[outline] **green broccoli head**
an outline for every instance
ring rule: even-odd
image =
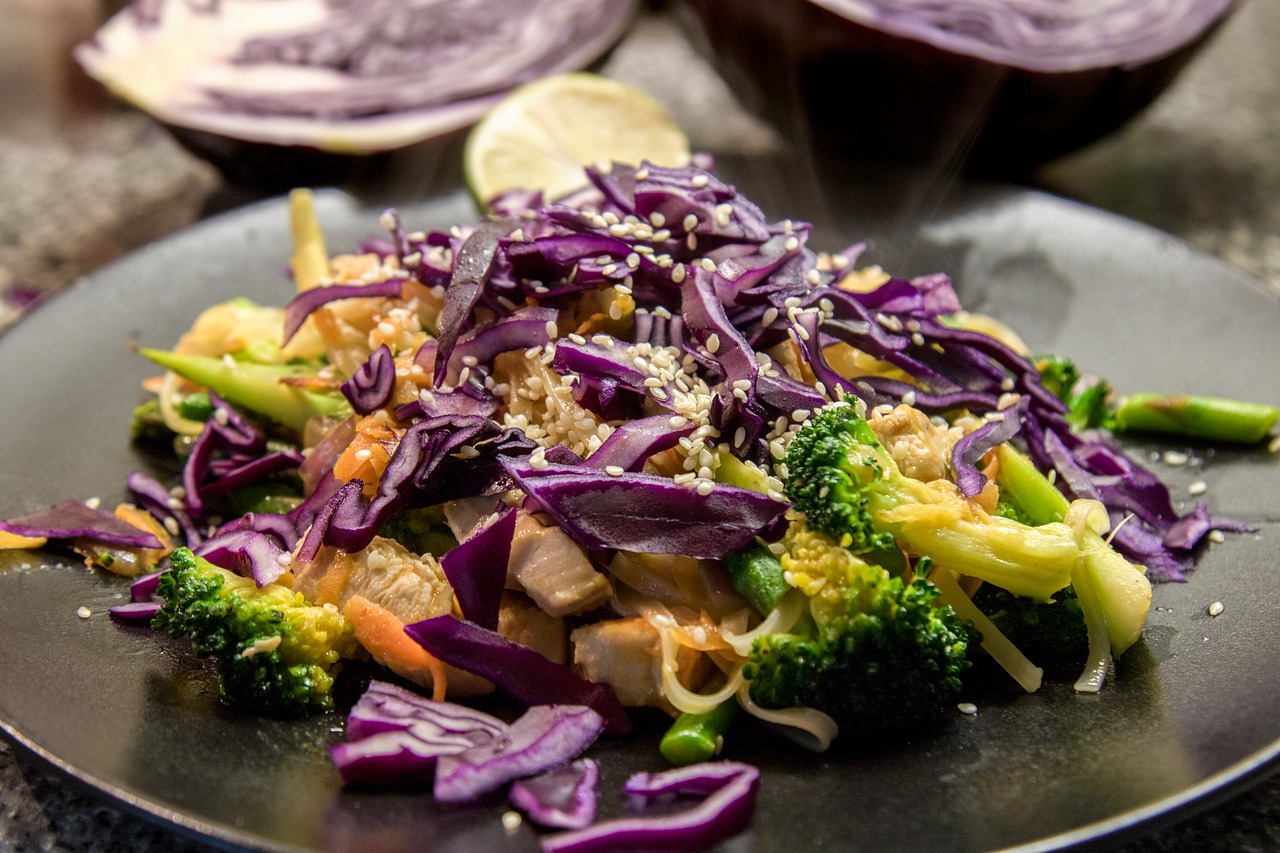
[[[1115,425],[1115,415],[1111,400],[1113,388],[1104,380],[1086,381],[1072,360],[1063,356],[1045,355],[1035,359],[1035,365],[1039,373],[1041,385],[1067,404],[1069,410],[1067,419],[1072,429],[1078,431],[1097,428],[1113,429]]]
[[[795,521],[788,534],[783,564],[800,589],[810,594],[809,616],[789,633],[767,635],[756,640],[744,671],[753,701],[767,708],[812,707],[828,713],[841,727],[864,731],[901,729],[933,720],[958,695],[970,645],[978,639],[975,629],[948,607],[936,607],[937,587],[919,576],[908,580],[864,561],[823,534]]]
[[[331,692],[338,662],[353,653],[357,645],[348,623],[337,609],[309,604],[301,595],[278,583],[258,588],[253,580],[219,568],[182,547],[171,554],[171,568],[160,579],[158,594],[165,602],[151,625],[176,637],[189,637],[196,655],[212,658],[218,670],[221,696],[230,705],[283,716],[295,716],[311,710],[327,710],[333,707]]]
[[[875,450],[881,446],[869,426],[849,402],[840,402],[823,407],[813,414],[790,444],[785,459],[787,474],[784,487],[786,496],[797,510],[805,514],[811,528],[827,534],[855,553],[880,551],[893,547],[893,535],[875,530],[868,506],[870,490],[885,479],[886,473]]]
[[[1079,668],[1088,656],[1088,638],[1085,618],[1075,590],[1069,586],[1058,592],[1051,601],[1042,601],[1015,595],[990,584],[984,584],[973,596],[973,602],[1013,644],[1039,663],[1054,670]]]

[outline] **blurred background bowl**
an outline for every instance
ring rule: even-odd
[[[849,158],[967,173],[984,177],[1014,177],[1108,135],[1140,112],[1165,90],[1236,5],[1236,0],[1135,0],[1105,3],[1060,3],[1063,19],[1033,18],[1026,4],[1005,0],[924,4],[893,0],[684,0],[678,8],[692,38],[750,110],[770,121],[786,138],[821,157]]]

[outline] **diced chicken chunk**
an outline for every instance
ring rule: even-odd
[[[363,551],[349,554],[327,547],[313,563],[294,567],[295,575],[294,588],[309,599],[321,604],[330,603],[342,608],[351,597],[359,596],[383,608],[407,624],[452,612],[453,591],[437,561],[430,555],[415,555],[393,539],[376,537]]]
[[[585,551],[556,525],[545,525],[522,509],[518,509],[508,569],[508,583],[514,582],[549,615],[559,617],[584,613],[605,603],[612,595],[612,587],[607,577],[593,566]]]
[[[586,679],[611,685],[623,706],[643,706],[666,707],[662,695],[661,651],[659,632],[642,617],[607,620],[583,626],[572,631],[573,664]]]
[[[607,577],[595,568],[584,550],[556,525],[543,523],[522,508],[518,508],[508,568],[507,587],[524,591],[543,611],[554,617],[580,614],[600,606],[612,597],[612,587]],[[447,502],[444,507],[445,520],[459,542],[469,538],[500,505],[492,498],[469,498]]]
[[[568,659],[568,632],[564,619],[548,615],[523,593],[507,589],[503,594],[499,614],[498,632],[508,639],[537,652],[555,663],[564,664]]]
[[[868,423],[904,475],[925,482],[946,478],[949,466],[949,448],[946,429],[935,426],[923,412],[906,405],[899,405],[886,415],[871,415]]]

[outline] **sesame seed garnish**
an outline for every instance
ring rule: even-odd
[[[716,263],[709,258],[703,257],[696,262],[705,270],[709,272],[714,272],[716,269]]]
[[[501,818],[501,822],[504,829],[508,832],[513,832],[519,828],[523,822],[523,818],[521,814],[514,810],[509,810],[504,812]]]
[[[718,335],[713,332],[708,337],[705,345],[707,350],[710,354],[714,354],[719,350],[720,342]]]
[[[548,320],[545,324],[546,335],[550,338],[555,338],[558,333],[558,327],[554,320]],[[539,347],[532,347],[526,352],[526,356],[530,358],[537,356],[541,348]]]
[[[666,222],[665,216],[660,211],[655,211],[648,216],[650,222],[654,228],[662,228]]]
[[[702,188],[708,185],[710,177],[705,174],[698,174],[693,177],[691,181],[691,185],[696,188]]]
[[[625,473],[624,469],[620,466],[614,465],[609,465],[604,468],[604,470],[607,474],[615,477],[620,476]]]
[[[1174,466],[1186,465],[1189,460],[1188,454],[1180,451],[1170,450],[1166,450],[1163,454],[1163,459],[1165,463]]]
[[[371,449],[367,448],[364,448],[357,451],[354,455],[357,460],[364,461],[371,459],[373,454]]]
[[[715,484],[712,480],[706,479],[701,479],[696,486],[696,490],[699,495],[706,496],[710,494],[714,489]]]
[[[1226,537],[1224,532],[1215,528],[1207,534],[1209,540],[1214,543],[1220,544],[1226,541]]]
[[[177,536],[181,531],[180,526],[175,518],[171,516],[166,516],[163,521],[163,525],[166,531],[172,536]]]
[[[1188,485],[1187,492],[1189,495],[1196,496],[1202,495],[1208,491],[1208,484],[1200,479]]]
[[[690,252],[697,249],[698,242],[696,234],[691,231],[686,235],[686,246]]]
[[[962,702],[957,705],[957,709],[962,715],[972,716],[977,714],[978,708],[974,703]]]
[[[394,213],[388,210],[383,212],[379,218],[379,223],[384,229],[391,230],[398,226],[397,218]]]
[[[1211,617],[1216,617],[1220,615],[1224,612],[1225,608],[1224,604],[1220,601],[1215,601],[1208,606],[1207,611]]]
[[[85,606],[80,606],[76,612],[77,616],[82,619],[88,619],[92,614],[91,610]]]
[[[676,264],[672,267],[671,276],[672,283],[678,284],[682,283],[686,276],[686,267],[682,264]]]
[[[795,252],[799,247],[799,240],[793,236],[792,237],[788,237],[784,243],[784,249],[789,252]]]
[[[635,171],[635,180],[639,181],[643,181],[648,179],[649,175],[648,169],[643,168]]]

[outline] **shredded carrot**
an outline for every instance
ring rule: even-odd
[[[352,625],[356,638],[372,656],[395,671],[409,678],[414,673],[429,672],[431,676],[432,699],[443,702],[447,691],[447,677],[444,664],[411,639],[404,631],[404,623],[388,610],[360,596],[352,596],[343,608],[343,614]]]

